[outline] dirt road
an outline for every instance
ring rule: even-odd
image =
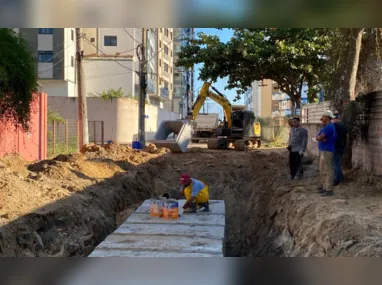
[[[305,180],[297,182],[287,181],[287,153],[283,150],[262,150],[253,152],[213,151],[193,146],[186,154],[169,154],[165,149],[158,150],[153,147],[143,152],[133,150],[128,147],[111,145],[103,147],[93,146],[83,150],[84,152],[28,165],[18,157],[10,156],[0,160],[0,228],[0,256],[86,256],[109,234],[114,231],[143,200],[166,192],[175,193],[178,188],[177,182],[180,174],[186,172],[209,183],[212,199],[224,199],[227,206],[227,252],[229,256],[377,256],[382,253],[381,224],[382,206],[381,199],[382,187],[375,178],[356,171],[346,173],[348,182],[336,190],[337,196],[322,198],[316,194],[317,178],[317,165],[306,165]]]

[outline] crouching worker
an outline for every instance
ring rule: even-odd
[[[209,188],[206,183],[192,178],[188,174],[183,174],[180,178],[179,184],[182,186],[178,194],[178,198],[182,196],[186,197],[186,202],[183,207],[186,212],[190,212],[195,213],[198,209],[198,211],[209,212]]]

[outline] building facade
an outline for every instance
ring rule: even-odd
[[[248,110],[254,112],[256,117],[264,117],[262,118],[272,117],[272,108],[273,110],[272,99],[273,84],[272,80],[265,79],[267,80],[253,82],[251,88],[251,92],[246,93],[244,97],[246,105]]]
[[[124,97],[139,99],[140,89],[139,73],[140,67],[137,49],[142,42],[142,29],[136,28],[82,28],[83,43],[84,69],[86,84],[86,96],[95,97],[112,89],[121,91]],[[184,70],[180,68],[175,69],[176,53],[174,49],[178,52],[181,46],[187,43],[184,39],[193,35],[193,29],[154,28],[156,29],[146,29],[146,47],[147,89],[148,101],[152,105],[185,115],[187,111],[187,104],[192,107],[193,77],[193,69]],[[38,63],[39,78],[43,91],[52,96],[77,97],[76,53],[77,49],[76,28],[55,29],[51,28],[40,28],[38,29],[15,29],[29,42],[30,48]]]
[[[194,28],[174,28],[174,71],[173,80],[174,84],[173,93],[173,99],[175,111],[181,113],[183,118],[186,116],[188,111],[191,110],[194,100],[193,96],[194,92],[194,69],[192,68],[176,67],[175,64],[178,58],[177,52],[178,54],[183,46],[189,45],[187,39],[194,38]]]
[[[174,33],[172,28],[159,28],[157,33],[158,37],[158,54],[157,58],[158,70],[158,89],[159,93],[158,96],[160,99],[162,106],[166,109],[172,111],[174,110],[173,101],[173,57],[174,53],[173,48]]]
[[[51,28],[20,28],[18,31],[20,35],[27,40],[32,54],[36,59],[38,67],[38,73],[42,91],[52,96],[62,96],[73,97],[77,96],[77,89],[76,84],[77,80],[76,75],[76,43],[75,28],[61,28],[57,29]]]
[[[117,90],[120,89],[123,93],[124,97],[138,98],[140,90],[138,73],[139,69],[139,62],[137,58],[136,51],[138,45],[142,38],[142,34],[141,29],[131,28],[82,28],[83,35],[84,55],[84,61],[83,65],[85,73],[86,87],[87,96],[92,97],[96,97],[103,92],[107,92],[111,89]]]

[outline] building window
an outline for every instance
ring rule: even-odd
[[[171,41],[173,38],[173,33],[171,31],[170,36]]]
[[[172,74],[173,73],[173,69],[171,67],[170,69],[170,73]]]
[[[38,62],[53,62],[53,51],[39,51],[38,54]]]
[[[74,67],[74,58],[75,57],[71,56],[71,66]]]
[[[159,62],[159,66],[163,65],[160,63],[162,63],[160,59]]]
[[[164,88],[167,89],[168,89],[169,85],[168,81],[164,80]]]
[[[173,51],[171,49],[171,58],[173,55]]]
[[[74,41],[74,30],[71,30],[71,40]]]
[[[38,34],[53,34],[53,28],[38,28]]]
[[[169,29],[167,27],[165,30],[165,36],[167,36],[168,38],[169,34]]]
[[[104,46],[117,46],[117,36],[104,36]]]
[[[173,88],[173,84],[171,82],[170,87],[171,87],[170,90],[174,89]]]
[[[162,46],[162,41],[159,41],[159,48],[163,47]]]
[[[167,56],[169,51],[167,44],[164,48],[164,51]]]
[[[95,38],[93,37],[90,39],[91,43],[94,43],[95,42]]]
[[[168,64],[166,63],[164,63],[164,71],[167,72],[168,72]]]

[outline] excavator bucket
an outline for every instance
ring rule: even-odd
[[[160,125],[152,143],[158,147],[162,147],[170,149],[171,152],[176,153],[186,152],[188,144],[190,143],[192,135],[192,123],[188,120],[175,120],[173,121],[162,121]]]

